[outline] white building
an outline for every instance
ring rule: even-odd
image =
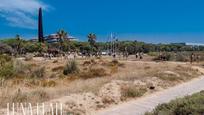
[[[51,43],[59,42],[60,40],[60,36],[57,34],[51,34],[49,35],[44,38],[46,42]],[[77,41],[79,40],[75,37],[71,36],[68,36],[64,38],[65,40],[72,41]]]

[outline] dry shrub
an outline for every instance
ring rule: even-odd
[[[58,84],[53,80],[46,80],[32,79],[28,79],[28,81],[26,81],[25,86],[30,87],[36,86],[49,87],[54,87]]]
[[[36,90],[28,93],[24,92],[23,92],[20,90],[19,90],[14,94],[7,98],[9,102],[10,100],[12,104],[13,103],[22,103],[30,101],[28,102],[33,103],[37,104],[35,103],[38,102],[42,102],[46,101],[50,99],[50,97],[44,90],[38,89]]]
[[[76,61],[74,60],[72,60],[68,62],[64,68],[63,74],[66,75],[76,73],[80,72],[79,71],[78,65]]]
[[[118,63],[120,62],[116,59],[113,60],[109,63],[113,66],[120,64]]]
[[[48,95],[47,92],[43,91],[45,90],[39,89],[35,91],[30,94],[31,97],[35,97],[33,99],[29,99],[34,101],[37,102],[43,102],[50,99],[49,93]]]
[[[123,67],[126,65],[124,63],[120,63],[117,59],[114,59],[106,65],[110,66],[114,66]]]
[[[102,77],[107,75],[106,70],[103,68],[90,68],[88,71],[79,73],[78,77],[79,76],[81,78],[86,79],[98,77]]]
[[[42,87],[55,87],[56,86],[56,82],[52,80],[42,80],[40,84],[41,84]]]
[[[91,64],[97,64],[97,62],[93,59],[90,60]]]
[[[58,60],[54,60],[53,63],[58,63]]]
[[[40,90],[38,89],[34,91],[27,92],[23,92],[23,89],[22,92],[19,88],[17,91],[13,93],[6,91],[4,92],[4,96],[1,96],[0,100],[1,104],[0,102],[0,107],[5,107],[6,105],[6,103],[25,103],[23,102],[27,103],[27,102],[31,103],[36,104],[36,102],[40,103],[46,101],[50,99],[50,97],[44,90]]]
[[[92,68],[92,70],[91,68],[89,72],[93,75],[91,76],[96,76],[101,77],[106,75],[106,73],[105,69],[101,68]]]
[[[139,97],[145,94],[147,91],[146,87],[141,86],[127,85],[128,86],[123,86],[121,89],[121,95],[122,93],[121,99],[124,100],[128,98],[132,98]]]
[[[39,67],[41,68],[37,68],[33,71],[31,73],[30,77],[33,78],[43,78],[45,74],[45,67]]]
[[[25,61],[31,61],[33,59],[33,55],[31,54],[29,54],[25,56]]]
[[[97,56],[99,57],[96,57],[96,59],[101,60],[102,59],[101,56]]]
[[[57,73],[50,73],[52,74],[48,77],[50,78],[54,78],[59,77],[59,74]]]
[[[4,63],[12,60],[12,57],[8,55],[0,55],[0,61],[2,66],[2,63]]]
[[[189,53],[183,52],[181,53],[177,53],[176,55],[176,59],[174,60],[184,62],[191,61],[189,60],[190,54]]]
[[[85,71],[89,69],[86,67],[83,68],[84,72]]]
[[[19,88],[18,90],[15,94],[11,96],[11,99],[13,103],[19,103],[26,102],[28,100],[28,96],[24,93],[23,94]]]
[[[151,67],[150,66],[146,66],[145,65],[144,70],[151,69]]]
[[[81,65],[86,66],[97,64],[97,63],[94,59],[90,59],[92,60],[84,61],[85,62]]]
[[[175,82],[175,81],[184,80],[182,78],[178,76],[173,74],[170,74],[159,72],[155,74],[155,76],[161,79],[161,80]]]
[[[53,72],[60,71],[61,71],[65,68],[63,66],[59,66],[52,69]]]
[[[121,67],[125,67],[125,64],[123,63],[119,63],[118,66]]]
[[[34,67],[39,66],[35,63],[30,64],[31,67]]]
[[[112,66],[111,69],[110,73],[113,74],[118,72],[118,66]]]
[[[58,77],[59,78],[61,79],[67,77],[63,74],[59,74]]]
[[[85,62],[81,65],[86,66],[87,66],[91,64],[91,61],[83,61]]]
[[[32,65],[26,64],[19,60],[14,60],[14,63],[13,63],[15,74],[17,75],[21,74],[22,76],[22,74],[26,74],[31,71],[32,67]],[[25,76],[26,75],[24,75],[24,76]]]

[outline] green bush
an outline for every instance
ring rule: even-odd
[[[152,112],[148,112],[144,115],[203,115],[204,113],[204,91],[200,91],[202,92],[195,94],[191,96],[186,96],[185,98],[181,98],[174,100],[169,103],[160,104],[160,105],[155,108]]]
[[[159,54],[159,52],[149,52],[148,55],[151,56],[158,56]]]
[[[0,72],[0,78],[4,78],[7,79],[11,77],[13,77],[15,71],[14,70],[13,64],[9,62],[10,63],[7,63],[1,67]]]
[[[10,56],[6,55],[0,55],[0,79],[7,79],[11,77],[13,77],[14,73],[15,73],[12,59]]]
[[[12,60],[11,56],[5,55],[0,55],[0,63],[3,64],[3,63],[12,61]]]
[[[178,53],[171,52],[168,52],[164,53],[162,55],[158,55],[154,60],[161,60],[161,56],[165,57],[165,61],[179,61],[184,62],[189,61],[190,55],[190,53],[188,52],[176,52]]]
[[[65,75],[76,73],[78,73],[79,70],[77,62],[74,60],[69,61],[66,65],[65,65],[63,73]]]

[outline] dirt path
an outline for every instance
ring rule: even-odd
[[[190,95],[194,93],[199,92],[202,90],[204,90],[204,76],[200,76],[202,77],[195,79],[191,81],[174,87],[168,89],[164,91],[158,92],[154,94],[132,101],[104,110],[98,112],[97,115],[143,115],[146,111],[150,111],[154,109],[158,104],[169,102],[169,101],[177,98],[187,96],[185,95]]]

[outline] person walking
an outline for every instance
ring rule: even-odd
[[[190,63],[192,64],[194,60],[194,53],[191,53],[190,58]]]

